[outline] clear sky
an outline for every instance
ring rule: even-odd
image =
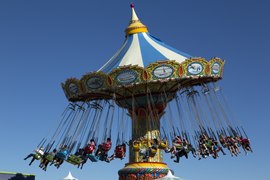
[[[36,147],[40,140],[51,132],[55,130],[61,114],[68,103],[61,88],[60,83],[71,77],[79,78],[86,73],[100,68],[120,47],[124,40],[124,31],[130,19],[130,1],[121,0],[117,1],[101,0],[97,1],[83,0],[0,0],[0,78],[1,82],[0,95],[0,171],[13,171],[36,174],[38,180],[57,180],[67,175],[69,170],[80,180],[97,179],[117,179],[117,172],[128,160],[116,160],[110,163],[87,163],[83,170],[79,170],[71,165],[66,163],[58,170],[52,166],[45,172],[38,168],[37,162],[30,166],[22,159]],[[167,165],[174,170],[177,175],[187,180],[212,179],[225,180],[229,179],[236,180],[270,179],[269,159],[269,125],[270,97],[269,93],[270,85],[269,77],[270,27],[270,2],[266,0],[233,0],[219,1],[215,0],[193,1],[171,0],[167,1],[155,0],[135,0],[136,12],[143,23],[148,26],[149,32],[173,47],[194,56],[200,56],[208,59],[217,56],[226,61],[223,79],[220,83],[233,110],[241,122],[249,136],[254,150],[253,154],[245,155],[235,158],[228,156],[221,156],[218,160],[208,159],[199,161],[192,158],[184,160],[179,165],[166,158]]]

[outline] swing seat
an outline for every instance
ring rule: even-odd
[[[136,143],[133,143],[133,150],[135,151],[139,151],[140,149],[140,143],[136,142],[138,143],[134,142]]]
[[[159,149],[166,149],[168,146],[167,142],[161,142],[159,145]]]
[[[107,155],[103,154],[102,153],[99,157],[98,155],[98,159],[101,161],[106,161],[107,159]]]
[[[74,155],[70,155],[66,161],[71,164],[75,165],[79,165],[82,161],[82,159],[81,158]]]
[[[156,155],[157,151],[157,149],[151,148],[149,155],[150,157],[154,157]]]
[[[183,144],[175,144],[175,146],[177,150],[181,150],[183,146],[181,145]]]
[[[210,141],[208,140],[205,144],[207,148],[211,148],[213,145],[212,141]]]
[[[99,159],[95,156],[91,154],[88,154],[88,158],[93,162],[97,162],[98,160]]]
[[[34,157],[36,160],[40,160],[43,156],[43,151],[37,150],[35,150],[36,155],[35,153]],[[42,153],[42,154],[41,155],[41,153]]]
[[[34,156],[34,157],[36,160],[40,160],[42,156],[40,155],[42,154],[36,153]]]
[[[52,162],[54,158],[54,156],[50,154],[48,155],[44,158],[50,162]]]
[[[63,152],[58,152],[56,155],[56,157],[61,159],[64,160],[66,159],[67,155],[67,153]]]
[[[208,149],[211,149],[212,145],[213,144],[207,144],[209,143],[205,144]]]

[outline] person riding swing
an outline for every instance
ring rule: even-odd
[[[118,158],[122,160],[126,155],[126,144],[124,143],[120,145],[118,145],[116,146],[114,151],[114,155],[113,153],[109,158],[109,161],[114,160],[116,158]]]
[[[84,152],[87,154],[91,154],[95,151],[96,147],[96,144],[94,139],[91,139],[90,141],[84,149]]]
[[[26,157],[23,159],[26,160],[31,157],[32,157],[31,162],[30,160],[29,166],[31,166],[31,165],[35,160],[39,160],[43,157],[44,153],[44,149],[42,147],[33,151],[36,153],[31,153]]]
[[[103,143],[99,145],[98,144],[98,148],[95,154],[95,156],[97,156],[99,160],[103,161],[110,162],[108,158],[108,152],[111,148],[112,145],[111,138],[107,138],[106,142]]]
[[[157,138],[153,139],[153,142],[149,142],[148,147],[148,149],[147,149],[143,158],[145,161],[148,161],[150,156],[151,158],[155,156],[157,152],[158,148],[158,144],[159,144],[157,139],[155,139]]]
[[[56,153],[58,154],[56,154],[54,159],[50,165],[54,164],[57,169],[63,164],[64,160],[66,160],[69,153],[67,145],[63,145],[65,146],[61,146],[59,152]]]
[[[43,169],[45,172],[47,169],[47,167],[49,163],[53,161],[54,158],[57,153],[57,149],[55,149],[51,152],[48,152],[44,153],[44,155],[40,163],[39,167]]]

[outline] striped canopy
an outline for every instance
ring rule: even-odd
[[[159,39],[149,34],[147,28],[141,23],[136,14],[132,6],[132,14],[130,24],[126,31],[127,33],[125,41],[121,48],[116,53],[106,64],[102,66],[99,70],[105,73],[109,73],[115,68],[122,66],[131,65],[137,65],[141,67],[145,67],[152,63],[157,61],[168,60],[174,60],[180,63],[184,61],[188,58],[191,58],[191,56],[185,53],[179,51],[167,45]]]

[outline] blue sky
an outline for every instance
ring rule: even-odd
[[[34,149],[41,139],[56,129],[61,114],[68,103],[61,88],[60,83],[71,77],[79,78],[86,73],[100,68],[120,47],[124,40],[124,30],[128,24],[130,17],[129,1],[111,1],[105,0],[95,1],[83,0],[77,1],[67,0],[47,1],[25,0],[0,1],[0,79],[2,83],[0,91],[0,138],[1,142],[0,159],[0,171],[13,171],[36,174],[38,180],[59,179],[67,175],[68,171],[72,171],[73,175],[81,180],[92,179],[117,179],[117,172],[128,160],[117,160],[110,163],[88,163],[82,171],[68,164],[64,164],[58,171],[52,167],[45,172],[38,168],[37,162],[30,167],[23,159],[26,155]],[[224,156],[216,160],[212,159],[201,160],[193,159],[183,160],[179,165],[168,159],[165,160],[177,175],[187,180],[208,179],[247,179],[270,179],[268,151],[270,147],[268,141],[270,89],[269,80],[270,20],[270,4],[267,0],[251,1],[238,0],[216,1],[212,0],[198,1],[185,1],[173,0],[167,1],[155,0],[139,1],[135,1],[136,11],[143,23],[148,26],[149,32],[173,47],[194,56],[200,56],[208,59],[217,56],[226,61],[223,79],[220,84],[229,100],[230,105],[249,135],[255,152],[246,156],[242,155],[236,158]]]

